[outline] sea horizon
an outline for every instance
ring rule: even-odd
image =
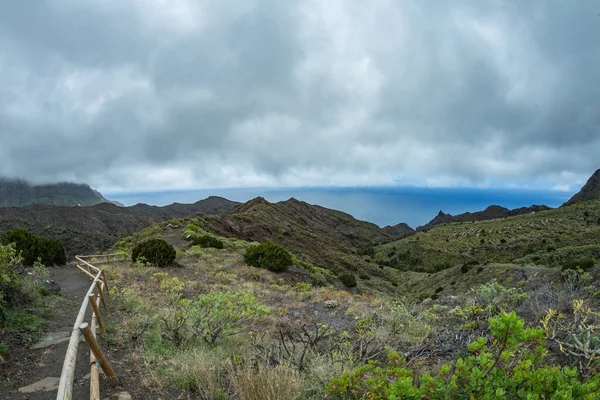
[[[480,211],[491,205],[497,205],[511,209],[543,204],[552,208],[560,206],[572,196],[570,192],[538,189],[458,188],[400,187],[315,187],[255,188],[224,188],[139,192],[117,193],[106,192],[105,196],[110,200],[117,201],[127,206],[143,203],[158,206],[163,206],[174,203],[193,203],[211,196],[223,197],[233,201],[244,202],[260,196],[271,202],[283,201],[292,197],[305,202],[345,212],[357,219],[374,223],[380,226],[393,225],[403,222],[414,228],[425,224],[435,217],[439,211],[454,215],[466,212]]]

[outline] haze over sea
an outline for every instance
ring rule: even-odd
[[[453,215],[465,212],[480,211],[493,204],[513,209],[534,204],[544,204],[551,207],[557,207],[570,198],[572,193],[563,191],[510,189],[466,188],[381,187],[301,187],[299,188],[243,188],[131,193],[106,193],[107,197],[127,205],[142,203],[161,206],[175,202],[184,203],[192,203],[210,196],[221,196],[235,201],[244,202],[256,197],[261,196],[271,202],[286,200],[291,197],[310,203],[346,212],[358,219],[372,222],[382,226],[404,222],[413,227],[425,224],[437,215],[440,210]]]

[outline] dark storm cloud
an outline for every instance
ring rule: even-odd
[[[102,189],[127,190],[228,186],[335,184],[390,184],[396,181],[412,184],[453,185],[459,184],[576,185],[596,168],[600,144],[600,48],[600,6],[594,1],[563,2],[559,1],[443,1],[429,4],[380,0],[370,2],[305,0],[301,2],[156,0],[152,1],[49,0],[36,2],[35,8],[26,2],[4,2],[0,16],[0,175],[17,176],[37,181],[82,180]]]

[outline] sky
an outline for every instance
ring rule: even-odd
[[[596,0],[492,0],[488,1],[310,0],[289,1],[231,0],[39,0],[35,2],[0,0],[0,175],[38,182],[70,181],[85,182],[102,191],[114,193],[211,188],[341,186],[505,187],[576,191],[600,165],[600,3]]]

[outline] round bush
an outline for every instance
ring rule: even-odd
[[[138,260],[138,258],[142,257],[150,263],[158,267],[165,267],[173,263],[176,257],[176,252],[173,246],[162,239],[149,239],[135,246],[132,251],[132,259],[134,262]]]
[[[265,268],[271,271],[278,272],[285,270],[288,266],[292,264],[292,256],[282,247],[276,244],[270,242],[266,242],[259,245],[250,246],[246,251],[244,258],[245,261],[248,265],[260,268]]]
[[[352,274],[347,273],[349,274],[344,274],[340,275],[339,280],[347,287],[353,287],[357,286],[357,282],[355,276]]]
[[[202,235],[204,236],[197,237],[193,239],[190,245],[190,246],[197,245],[201,246],[203,248],[212,248],[223,249],[224,245],[222,241],[212,236],[208,235]]]
[[[25,229],[17,228],[7,231],[3,238],[3,244],[14,243],[17,251],[21,253],[24,265],[31,266],[39,259],[45,266],[63,265],[67,262],[65,251],[61,242],[55,239],[49,239],[34,235]]]

